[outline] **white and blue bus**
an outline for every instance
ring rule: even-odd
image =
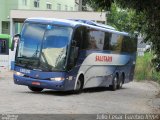
[[[15,60],[15,67],[14,82],[15,84],[28,86],[31,91],[39,92],[45,89],[52,89],[58,91],[80,91],[85,88],[98,87],[110,87],[114,90],[121,88],[123,83],[127,83],[133,80],[135,65],[136,61],[137,39],[131,37],[126,33],[117,31],[111,27],[97,24],[93,24],[89,22],[80,21],[43,18],[28,18],[24,23],[22,30],[20,34],[14,35],[19,37]]]

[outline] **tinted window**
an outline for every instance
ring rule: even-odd
[[[92,29],[88,30],[85,34],[86,34],[85,37],[85,47],[86,49],[97,50],[103,50],[104,41],[105,35],[105,33],[104,32]]]
[[[8,45],[7,40],[3,39],[0,39],[0,54],[8,54]]]
[[[80,48],[81,50],[83,47],[83,34],[84,28],[82,27],[78,28],[75,30],[73,41],[74,40],[76,43],[76,47]]]
[[[121,52],[122,47],[123,37],[122,35],[114,34],[112,34],[110,45],[110,49],[113,51]]]
[[[83,34],[83,42],[82,49],[88,49],[89,47],[89,29],[85,28],[84,27]]]
[[[132,53],[136,51],[137,47],[137,40],[133,38],[131,38],[127,36],[124,37],[124,38],[122,51],[125,52],[127,52]]]
[[[109,50],[110,46],[111,35],[113,34],[106,32],[105,35],[104,45],[103,50]]]

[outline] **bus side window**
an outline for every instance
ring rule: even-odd
[[[122,52],[129,52],[129,48],[128,50],[129,47],[127,46],[131,46],[129,44],[129,39],[127,40],[128,37],[126,36],[124,36],[123,47],[122,48]]]
[[[103,46],[105,37],[105,32],[94,29],[88,28],[84,31],[84,40],[83,49],[92,50],[103,50]]]
[[[84,28],[83,30],[83,34],[82,45],[82,49],[86,50],[87,48],[88,50],[89,44],[89,28]]]
[[[114,34],[113,32],[111,40],[110,45],[111,50],[117,52],[121,52],[122,50],[123,36],[118,34]]]
[[[74,37],[73,39],[76,44],[75,46],[79,48],[80,49],[82,49],[82,46],[83,42],[82,44],[83,40],[83,28],[81,27],[79,28],[77,28],[75,32]]]
[[[110,49],[110,45],[111,35],[113,34],[106,32],[105,34],[105,38],[104,43],[103,50],[109,50]]]
[[[128,36],[125,36],[124,38],[122,50],[124,52],[132,53],[136,51],[137,47],[137,41],[135,39]]]

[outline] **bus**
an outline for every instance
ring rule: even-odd
[[[86,88],[97,87],[109,87],[113,90],[120,89],[124,83],[127,83],[133,80],[136,59],[137,41],[136,37],[131,37],[128,33],[117,31],[112,27],[103,26],[98,24],[89,24],[89,22],[85,22],[79,21],[50,18],[29,18],[25,20],[22,30],[20,34],[15,35],[16,39],[18,38],[18,44],[16,52],[15,63],[14,83],[20,85],[28,86],[29,90],[36,92],[40,92],[44,89],[51,89],[57,91],[75,91],[79,92]]]
[[[0,34],[0,72],[4,72],[9,70],[10,68],[10,61],[11,63],[10,59],[9,54],[11,46],[11,42],[10,35],[4,34]]]

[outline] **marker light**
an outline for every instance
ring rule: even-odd
[[[61,77],[57,77],[55,78],[50,78],[50,80],[57,81],[63,81],[65,79]]]

